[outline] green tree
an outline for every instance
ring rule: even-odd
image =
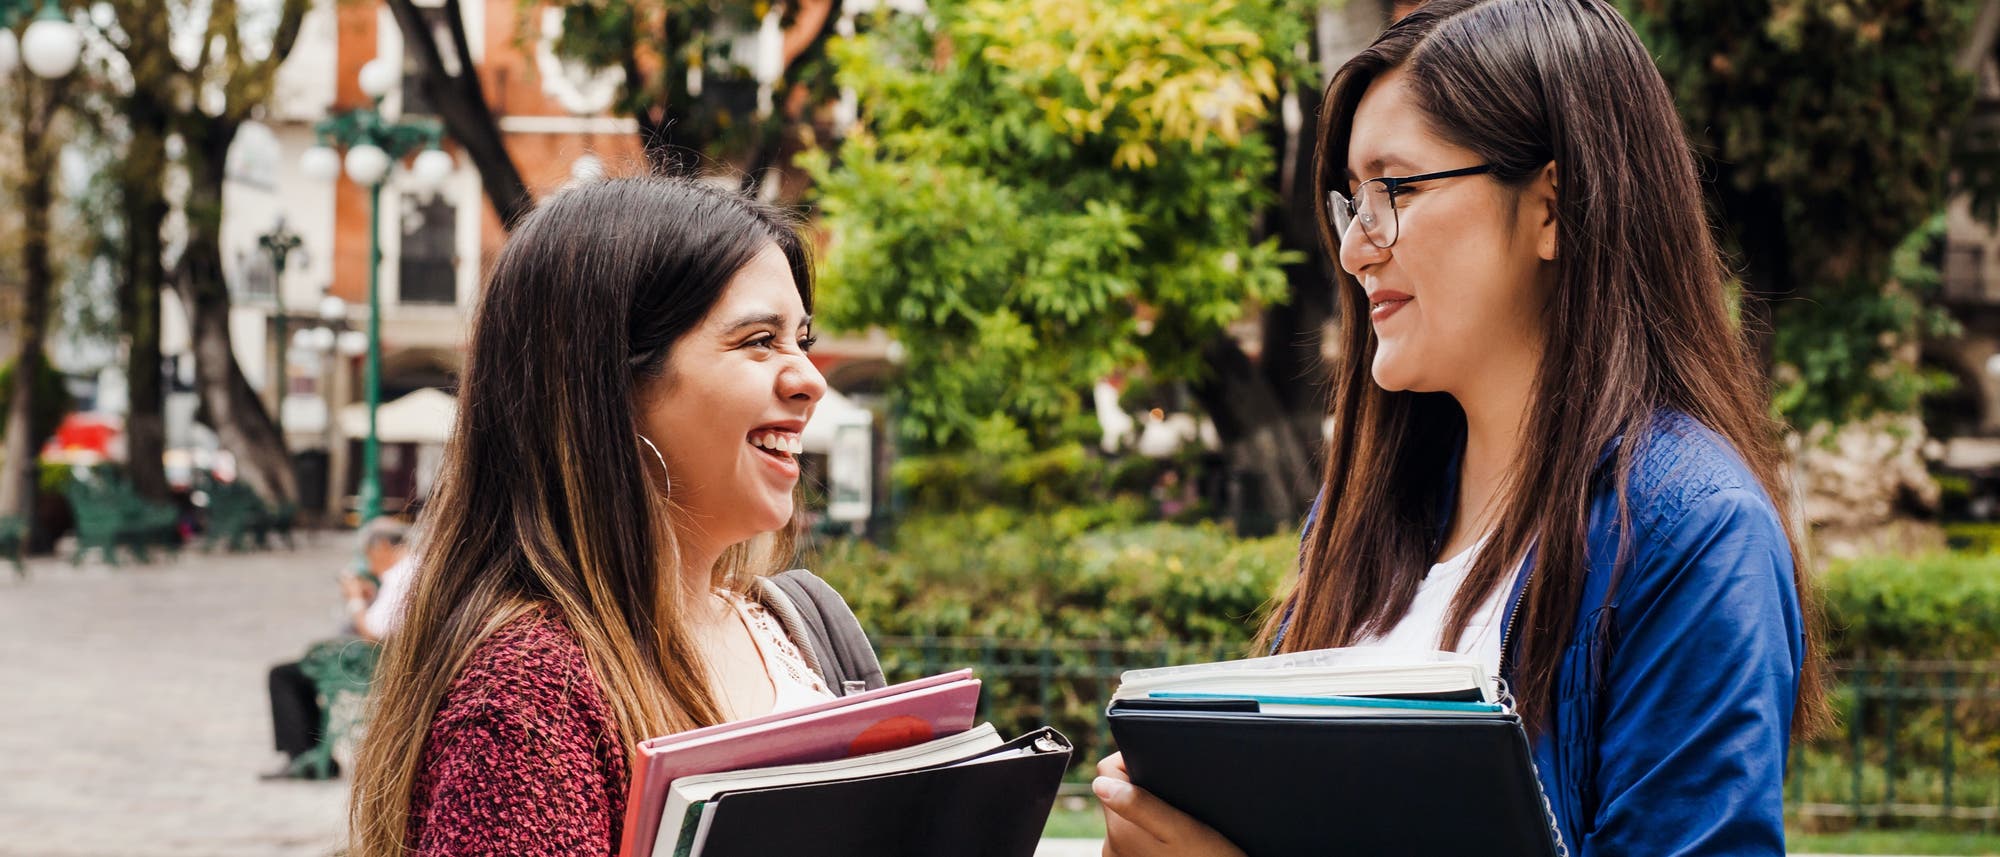
[[[588,70],[617,70],[623,80],[614,109],[634,118],[651,168],[662,173],[692,172],[715,162],[738,174],[748,187],[764,180],[809,144],[816,109],[832,99],[831,74],[822,45],[835,29],[836,0],[672,0],[662,3],[636,3],[629,0],[567,0],[555,4],[564,14],[563,30],[554,47],[558,55]],[[754,58],[743,54],[744,48],[759,45],[771,55]],[[769,80],[761,80],[754,65],[762,65]],[[541,3],[524,0],[524,8],[541,8]]]
[[[898,339],[909,355],[898,376],[904,434],[930,449],[1009,454],[1060,444],[1093,430],[1082,396],[1094,382],[1116,371],[1141,370],[1160,380],[1214,384],[1221,353],[1242,359],[1227,328],[1291,297],[1290,268],[1312,270],[1306,254],[1290,250],[1266,215],[1283,201],[1275,188],[1282,137],[1269,134],[1288,82],[1311,71],[1296,48],[1307,40],[1308,8],[1285,0],[1222,2],[1138,0],[1083,4],[1054,0],[974,0],[932,4],[935,24],[900,15],[878,20],[868,34],[833,44],[840,82],[856,91],[866,120],[837,150],[809,162],[832,240],[822,316],[842,329],[879,325]],[[1249,439],[1224,429],[1225,444]]]
[[[1744,319],[1779,383],[1780,413],[1801,430],[1821,422],[1841,423],[1883,411],[1910,411],[1931,386],[1895,354],[1913,338],[1937,327],[1934,314],[1920,312],[1909,290],[1894,283],[1896,249],[1943,207],[1952,160],[1951,139],[1972,105],[1972,79],[1961,58],[1981,4],[1970,0],[1617,0],[1672,86],[1688,134],[1710,167],[1712,199],[1741,270]]]
[[[235,455],[247,483],[271,503],[295,500],[296,483],[281,433],[236,359],[229,327],[229,293],[222,269],[221,230],[225,157],[240,127],[271,99],[277,70],[295,45],[307,5],[306,0],[285,0],[274,7],[243,8],[236,0],[110,0],[101,5],[111,14],[104,35],[117,51],[129,86],[116,101],[129,131],[120,184],[127,243],[120,302],[126,325],[135,416],[159,410],[158,289],[173,287],[190,318],[201,417]],[[164,192],[169,134],[181,139],[188,186],[180,207],[185,216],[185,244],[176,258],[166,262],[159,229],[171,205]],[[133,458],[156,458],[134,443]]]
[[[73,119],[66,108],[72,96],[70,80],[41,81],[23,68],[16,68],[0,98],[13,120],[14,141],[18,146],[19,179],[15,197],[21,220],[20,251],[20,321],[16,329],[17,345],[8,370],[37,380],[43,377],[47,368],[46,335],[59,267],[51,246],[56,238],[53,219],[59,196],[56,181],[61,144]],[[32,529],[39,443],[35,422],[36,413],[47,405],[39,383],[12,384],[7,392],[4,447],[0,454],[0,515],[22,515]]]

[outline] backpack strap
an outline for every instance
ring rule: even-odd
[[[833,588],[808,570],[797,569],[759,579],[760,598],[801,649],[809,664],[819,673],[829,688],[842,695],[847,695],[850,682],[859,682],[862,688],[870,690],[885,686],[886,682],[877,657],[865,631],[844,600]]]

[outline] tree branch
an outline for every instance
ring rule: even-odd
[[[1976,18],[1967,42],[1956,58],[1955,65],[1959,71],[1966,73],[1976,73],[1980,65],[1994,50],[1996,37],[2000,37],[2000,0],[1985,0]]]
[[[485,194],[505,228],[509,228],[535,204],[504,142],[504,138],[485,96],[482,83],[469,52],[459,0],[448,0],[443,8],[454,45],[458,48],[460,74],[453,75],[446,69],[433,32],[411,0],[386,0],[406,44],[430,87],[432,99],[450,137],[459,144],[478,171]]]

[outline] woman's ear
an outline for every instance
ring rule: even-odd
[[[1558,230],[1557,203],[1558,173],[1557,163],[1551,162],[1544,166],[1528,187],[1526,199],[1530,211],[1536,219],[1534,224],[1537,250],[1540,258],[1546,261],[1554,261],[1558,254]]]

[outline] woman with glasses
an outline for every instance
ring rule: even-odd
[[[1820,658],[1789,505],[1780,440],[1757,359],[1737,328],[1693,161],[1664,81],[1629,25],[1603,0],[1432,0],[1392,26],[1331,80],[1320,121],[1315,177],[1327,201],[1321,234],[1339,260],[1342,314],[1323,490],[1305,530],[1300,573],[1261,634],[1273,653],[1345,646],[1456,652],[1482,661],[1513,688],[1560,835],[1572,854],[1783,855],[1782,792],[1788,742],[1821,719]],[[1210,829],[1132,785],[1116,755],[1102,763],[1096,789],[1108,812],[1107,856],[1240,854]]]

